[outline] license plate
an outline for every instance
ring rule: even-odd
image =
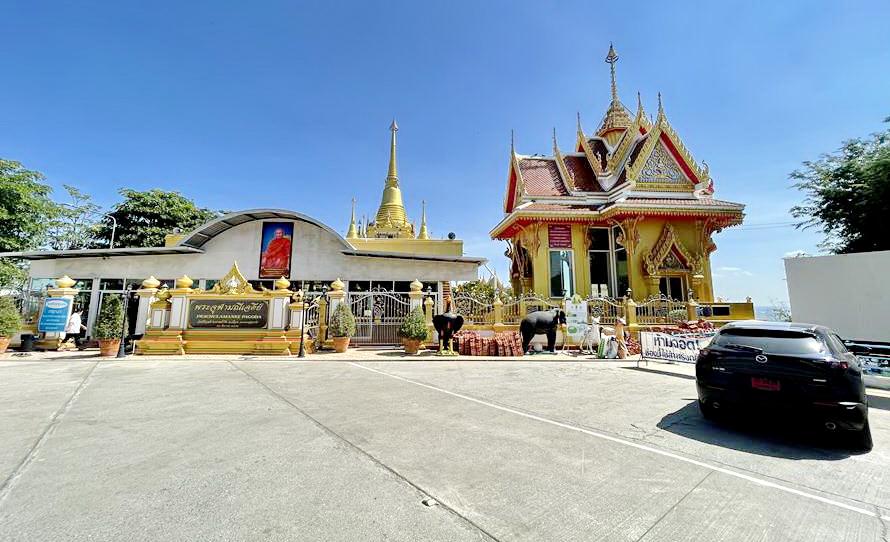
[[[771,391],[779,391],[781,387],[780,382],[778,381],[763,378],[751,377],[751,383],[752,387],[756,389]]]

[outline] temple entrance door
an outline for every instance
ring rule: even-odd
[[[373,289],[368,292],[351,292],[348,301],[356,320],[356,334],[352,339],[352,345],[397,345],[401,342],[397,331],[410,312],[410,302],[407,294],[380,289]]]

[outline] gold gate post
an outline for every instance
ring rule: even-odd
[[[504,332],[506,327],[503,323],[503,303],[499,297],[496,297],[493,303],[493,314],[494,312],[493,331],[496,333]]]
[[[427,333],[427,343],[432,346],[433,332],[434,332],[432,320],[433,318],[433,307],[434,303],[431,296],[427,296],[423,303],[425,315],[425,320],[428,332]]]

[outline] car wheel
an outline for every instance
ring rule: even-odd
[[[873,442],[869,424],[866,420],[864,427],[859,431],[851,432],[849,435],[848,440],[850,447],[858,451],[867,452],[871,451],[873,446]]]
[[[704,418],[708,420],[715,421],[720,421],[723,417],[723,412],[715,408],[709,403],[704,402],[699,399],[699,408]]]

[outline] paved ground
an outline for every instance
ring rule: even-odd
[[[0,540],[412,540],[523,540],[718,541],[722,540],[887,541],[890,524],[890,398],[877,392],[870,414],[876,447],[871,453],[857,455],[788,426],[719,426],[703,420],[696,409],[694,383],[687,374],[659,364],[640,371],[626,363],[499,361],[298,361],[218,360],[96,360],[0,361]]]

